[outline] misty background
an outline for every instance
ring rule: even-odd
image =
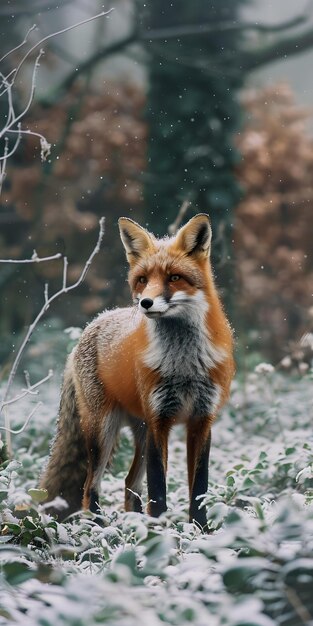
[[[42,134],[51,145],[51,155],[41,163],[39,139],[34,135],[24,135],[7,165],[0,198],[0,255],[2,259],[28,259],[35,248],[39,256],[67,255],[69,282],[76,281],[97,239],[99,218],[105,215],[105,233],[100,254],[96,258],[83,285],[56,301],[48,310],[41,332],[42,359],[58,342],[61,330],[69,326],[82,326],[104,308],[129,304],[127,269],[116,223],[120,215],[131,217],[161,237],[166,234],[184,202],[190,203],[183,220],[198,212],[209,212],[213,228],[213,258],[216,280],[236,335],[238,361],[244,365],[266,357],[276,365],[313,326],[312,211],[313,138],[312,113],[313,7],[311,2],[228,0],[212,2],[177,0],[132,0],[102,1],[66,0],[60,7],[57,2],[12,0],[0,6],[0,55],[13,51],[1,61],[1,74],[8,77],[28,49],[50,33],[56,32],[103,11],[113,11],[45,41],[31,106],[22,120],[22,128]],[[0,264],[1,359],[5,372],[17,344],[43,304],[45,284],[49,283],[49,294],[57,290],[62,282],[62,260],[26,265]],[[26,58],[16,78],[13,91],[15,111],[22,113],[28,101],[38,47]],[[0,100],[0,114],[4,128],[8,117],[8,99],[3,91]],[[34,23],[24,46],[15,50]]]

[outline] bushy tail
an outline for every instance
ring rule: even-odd
[[[47,511],[57,515],[60,521],[72,513],[82,508],[83,489],[87,471],[87,459],[86,446],[80,425],[80,421],[75,394],[75,389],[71,369],[70,357],[64,374],[56,436],[52,444],[49,460],[41,480],[40,486],[48,491],[49,502],[60,495],[67,503],[69,508],[59,510],[52,507]]]

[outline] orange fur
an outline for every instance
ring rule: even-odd
[[[232,333],[215,287],[209,259],[211,232],[208,216],[200,213],[189,221],[174,238],[157,239],[133,221],[122,217],[119,223],[121,235],[130,267],[129,282],[136,308],[132,309],[120,309],[102,314],[86,328],[78,345],[70,359],[68,370],[71,374],[70,383],[75,390],[76,410],[80,417],[80,429],[85,442],[85,468],[83,507],[97,511],[98,489],[102,472],[110,460],[119,429],[123,423],[128,423],[133,431],[135,443],[135,456],[126,481],[125,510],[141,510],[141,505],[133,492],[140,494],[142,477],[147,463],[149,513],[156,516],[166,509],[165,479],[167,466],[167,443],[170,430],[178,422],[185,422],[187,431],[187,457],[190,498],[189,517],[203,527],[207,524],[204,509],[199,509],[198,499],[206,490],[212,422],[227,399],[234,370]],[[57,461],[66,451],[62,449],[61,436],[57,437],[42,485],[48,484],[52,497],[62,492],[60,488],[61,480],[66,483],[67,475],[60,477],[56,470]],[[63,421],[59,425],[59,433],[66,428],[70,417],[61,411]],[[73,503],[79,498],[70,493],[67,498]]]

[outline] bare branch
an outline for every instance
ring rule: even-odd
[[[99,221],[99,227],[100,225],[98,240],[96,245],[92,253],[86,263],[80,276],[76,282],[71,286],[66,288],[66,292],[76,288],[84,279],[87,273],[95,255],[99,253],[101,244],[104,234],[104,228],[105,218],[101,217]],[[54,295],[50,300],[54,299],[58,294]]]
[[[53,376],[53,372],[54,371],[50,370],[47,376],[42,379],[38,381],[34,385],[30,385],[29,374],[26,370],[25,372],[25,376],[27,388],[25,389],[19,394],[13,398],[4,402],[2,408],[4,413],[5,425],[4,427],[0,426],[0,430],[4,430],[6,433],[6,443],[8,454],[11,458],[12,454],[12,447],[11,434],[19,434],[25,430],[29,422],[35,411],[42,403],[40,402],[36,405],[34,409],[27,418],[24,424],[20,429],[16,430],[11,429],[10,424],[10,417],[8,412],[7,407],[23,398],[27,395],[37,395],[38,393],[37,388]]]
[[[118,53],[134,43],[151,42],[158,40],[170,39],[205,34],[216,33],[217,31],[230,33],[233,32],[255,31],[260,33],[273,34],[286,31],[304,24],[310,15],[312,8],[311,0],[309,0],[307,7],[303,13],[287,21],[276,24],[262,24],[255,22],[243,22],[235,24],[232,22],[222,21],[218,24],[204,23],[205,24],[181,26],[141,31],[136,27],[127,35],[123,39],[116,41],[111,44],[99,49],[67,76],[59,85],[56,90],[56,94],[65,91],[70,88],[77,78],[90,70],[90,68],[110,56]],[[243,59],[248,59],[250,52],[243,53]],[[244,70],[247,65],[244,60]]]
[[[49,34],[44,37],[30,48],[24,56],[18,65],[15,71],[14,76],[14,80],[17,74],[27,58],[31,55],[34,50],[50,39],[67,32],[101,17],[103,17],[109,14],[113,11],[113,7],[107,11],[103,11],[93,16],[80,21],[70,26],[55,32]]]
[[[31,89],[28,101],[23,111],[16,117],[13,114],[13,119],[8,123],[5,126],[2,131],[0,129],[0,138],[10,130],[12,126],[25,116],[29,109],[33,100],[34,93],[35,89],[35,80],[36,76],[39,66],[39,62],[44,53],[44,49],[41,49],[36,59],[33,70],[32,78]],[[16,73],[13,79],[15,80]],[[9,92],[10,94],[10,89]]]
[[[40,50],[34,65],[32,77],[31,89],[28,101],[23,111],[16,117],[13,104],[12,89],[16,74],[14,74],[13,82],[9,82],[7,78],[1,75],[2,83],[4,87],[4,94],[6,91],[8,98],[8,107],[9,107],[7,120],[2,130],[0,130],[0,140],[5,134],[5,147],[4,154],[0,158],[2,162],[0,173],[0,194],[2,190],[2,186],[6,171],[7,159],[15,153],[21,140],[22,133],[27,132],[21,130],[20,120],[25,116],[29,109],[33,100],[35,89],[35,81],[40,59],[43,54],[43,50]],[[42,148],[41,153],[42,159],[47,154],[49,154],[50,146],[43,136],[40,135],[40,139]],[[17,133],[17,138],[11,150],[8,150],[8,141],[7,134],[10,133]],[[11,127],[17,125],[17,130]],[[46,149],[43,149],[43,144]],[[32,135],[31,131],[28,132]]]
[[[21,47],[27,43],[28,37],[31,32],[37,27],[36,24],[33,24],[29,29],[25,36],[24,40],[18,45],[12,49],[3,56],[0,59],[0,63],[11,54],[18,50]],[[1,10],[0,12],[0,17],[1,15]]]
[[[313,623],[313,619],[306,606],[302,603],[300,598],[296,591],[289,586],[285,586],[285,593],[291,605],[300,619],[304,624],[308,626],[308,625]]]
[[[305,13],[285,22],[277,24],[263,24],[256,22],[244,22],[235,23],[221,20],[218,24],[207,23],[197,24],[192,24],[184,26],[172,26],[167,28],[155,29],[150,29],[147,33],[141,33],[141,39],[157,40],[178,38],[188,36],[215,33],[234,33],[248,31],[254,31],[262,33],[275,33],[288,30],[296,27],[304,23],[308,19],[308,15]]]
[[[188,208],[190,207],[191,203],[189,200],[185,200],[180,208],[180,209],[173,223],[168,226],[168,233],[171,235],[175,235],[177,232],[184,218]]]
[[[53,54],[57,56],[63,61],[67,63],[72,66],[78,66],[80,62],[80,59],[76,56],[75,56],[67,50],[60,45],[53,41],[52,40],[49,44],[49,49]]]
[[[30,389],[31,388],[30,377],[28,370],[25,370],[24,372],[26,384],[27,385],[27,389]]]
[[[45,283],[44,293],[45,303],[48,303],[48,283]]]
[[[67,289],[67,285],[66,287],[67,281],[67,276],[68,260],[66,256],[63,259],[63,288],[65,292]]]
[[[53,371],[49,369],[49,372],[47,376],[40,380],[36,383],[32,385],[29,384],[29,381],[25,381],[27,382],[27,388],[22,390],[22,392],[16,396],[11,399],[6,401],[3,403],[3,407],[6,406],[10,405],[18,401],[23,398],[28,394],[33,395],[37,395],[38,393],[37,388],[50,379],[53,375]]]
[[[46,138],[42,134],[33,131],[29,129],[22,130],[19,123],[19,126],[18,130],[13,130],[11,129],[6,132],[10,133],[14,133],[18,134],[18,139],[16,143],[9,154],[8,154],[7,158],[13,154],[16,151],[18,143],[19,143],[22,135],[29,135],[39,137],[40,141],[41,149],[41,161],[45,161],[48,156],[50,155],[51,151],[51,144],[47,142]],[[0,161],[3,160],[4,157],[0,157]]]
[[[0,156],[0,162],[3,161],[5,166],[5,164],[8,158],[14,154],[20,142],[22,132],[20,128],[20,124],[18,124],[18,130],[14,131],[7,131],[10,132],[14,132],[18,135],[14,145],[8,153],[7,149],[8,151],[8,143],[9,141],[7,136],[6,139],[5,137],[6,141],[7,150],[5,150],[3,156]]]
[[[144,509],[144,503],[142,497],[136,492],[129,488],[127,488],[127,491],[137,498],[140,503]],[[151,499],[150,502],[153,502]]]
[[[313,46],[313,29],[312,26],[302,32],[279,39],[264,47],[262,47],[252,50],[248,50],[242,54],[241,63],[242,70],[245,72],[249,72],[259,68],[271,62],[275,61],[299,54],[309,49]]]
[[[47,299],[46,297],[47,291],[45,287],[45,300],[44,304],[34,320],[29,327],[18,351],[12,366],[4,392],[2,401],[0,405],[0,412],[2,411],[4,406],[8,403],[8,395],[24,350],[32,334],[38,323],[50,306],[51,303],[63,294],[68,292],[78,287],[83,281],[95,256],[99,252],[104,233],[104,217],[102,217],[99,222],[99,234],[97,243],[85,264],[85,265],[77,281],[66,288],[62,283],[62,288]],[[64,280],[64,273],[63,275],[63,282]]]
[[[46,257],[38,257],[36,252],[35,249],[31,259],[21,259],[23,260],[15,259],[0,259],[0,263],[10,263],[19,264],[36,263],[60,259],[62,256],[61,252],[54,255]]]
[[[3,154],[0,158],[0,194],[6,171],[7,159],[16,152],[22,135],[27,134],[39,137],[41,146],[41,158],[43,162],[50,153],[51,146],[48,142],[45,137],[38,133],[28,130],[21,129],[20,122],[26,115],[33,101],[36,84],[36,77],[40,59],[44,52],[42,48],[38,54],[33,69],[30,93],[26,105],[20,114],[16,116],[14,108],[12,90],[18,73],[28,57],[42,44],[50,39],[94,20],[100,17],[106,16],[114,9],[109,9],[98,14],[80,21],[70,26],[45,36],[39,41],[28,49],[17,66],[6,77],[0,72],[0,97],[7,95],[8,103],[8,111],[5,122],[2,129],[0,127],[0,139],[4,138],[5,142]],[[34,30],[37,26],[33,25],[29,30],[21,43],[2,57],[1,62],[13,52],[20,48],[27,42],[30,32]],[[9,132],[17,134],[17,138],[10,151],[7,136]]]
[[[11,434],[19,434],[25,430],[28,424],[35,412],[43,403],[40,401],[35,406],[26,419],[23,425],[20,429],[14,430],[7,426],[0,426],[0,430],[3,430]]]
[[[2,164],[0,161],[0,194],[1,196],[3,182],[5,178],[6,174],[6,166],[8,150],[8,138],[5,138],[4,157]]]
[[[79,76],[87,72],[95,65],[107,57],[116,54],[120,52],[130,45],[138,41],[138,37],[137,28],[124,38],[102,48],[98,50],[71,72],[68,75],[59,85],[56,89],[56,94],[68,90]]]

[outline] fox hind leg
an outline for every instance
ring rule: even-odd
[[[99,499],[99,493],[102,475],[109,464],[118,439],[119,432],[121,427],[121,417],[117,411],[112,410],[105,416],[104,425],[102,429],[98,427],[97,437],[87,437],[87,452],[88,456],[87,471],[87,475],[84,487],[83,508],[88,509],[97,514],[100,512]],[[99,423],[103,423],[103,419]]]

